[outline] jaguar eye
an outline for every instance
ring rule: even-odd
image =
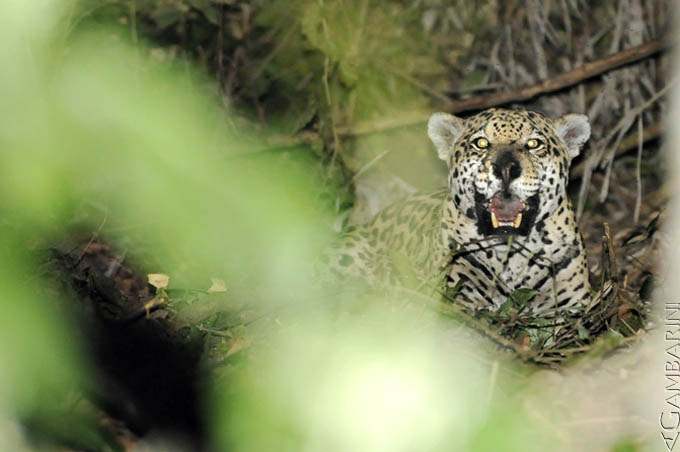
[[[482,137],[479,137],[473,141],[473,144],[479,149],[484,149],[488,148],[489,144],[489,142],[486,138]]]
[[[527,140],[526,145],[527,148],[530,149],[535,149],[539,148],[542,144],[542,142],[540,140],[532,138],[532,139]]]

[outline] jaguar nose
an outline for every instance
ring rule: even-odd
[[[513,180],[517,178],[521,175],[521,166],[517,158],[513,155],[512,151],[503,151],[497,158],[493,165],[493,171],[495,176],[501,179],[506,186]]]

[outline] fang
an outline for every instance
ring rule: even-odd
[[[519,228],[522,221],[522,213],[519,213],[514,220],[514,222],[513,224],[515,228]]]
[[[498,228],[499,226],[499,222],[494,212],[491,212],[491,219],[493,228]]]

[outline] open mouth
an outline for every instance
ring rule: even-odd
[[[476,212],[478,231],[483,235],[528,235],[537,215],[539,199],[537,194],[524,200],[517,197],[506,192],[498,192],[490,200],[479,193],[475,194],[476,208]]]
[[[513,227],[517,229],[520,227],[522,220],[523,212],[526,208],[526,204],[521,200],[515,197],[511,197],[507,198],[499,193],[498,193],[489,201],[488,210],[491,216],[491,222],[494,229],[502,227]]]

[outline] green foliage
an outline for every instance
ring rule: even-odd
[[[275,30],[281,39],[265,58],[269,58],[262,71],[277,88],[277,95],[284,96],[282,114],[289,117],[307,119],[312,109],[319,116],[319,129],[328,142],[332,142],[337,129],[350,127],[358,122],[377,118],[395,111],[421,108],[426,105],[426,98],[422,95],[421,84],[427,84],[428,79],[441,74],[443,68],[436,60],[422,32],[418,15],[397,3],[388,1],[345,0],[330,2],[299,0],[266,2],[257,18],[257,23],[265,29]],[[268,84],[261,84],[259,89],[270,91]],[[304,120],[297,119],[294,123],[304,125]],[[258,80],[260,73],[253,76]]]
[[[245,289],[251,292],[249,302],[278,304],[309,301],[314,295],[308,290],[310,265],[324,238],[320,226],[328,212],[315,196],[316,172],[305,162],[266,155],[254,160],[239,157],[253,141],[244,141],[222,125],[225,117],[215,103],[194,95],[202,90],[193,88],[194,74],[174,72],[171,67],[141,60],[138,53],[106,29],[79,33],[66,40],[59,21],[65,11],[41,10],[18,0],[5,5],[0,21],[0,76],[0,95],[4,99],[0,117],[0,185],[3,219],[0,243],[0,406],[4,414],[20,417],[30,423],[33,431],[46,431],[65,440],[92,438],[92,442],[76,442],[91,451],[98,435],[87,431],[87,422],[72,409],[71,394],[80,395],[87,368],[79,349],[75,329],[59,306],[68,306],[59,293],[45,286],[32,253],[69,233],[74,221],[116,242],[123,235],[129,247],[150,250],[166,271],[190,287],[200,287],[208,276],[228,277],[234,296]],[[33,17],[31,28],[24,25],[24,17]],[[262,288],[253,295],[251,287]]]
[[[495,313],[501,318],[508,318],[521,312],[526,305],[537,295],[537,291],[526,288],[518,288],[512,292],[508,298],[499,308]]]
[[[633,439],[623,439],[618,442],[612,447],[611,452],[640,452],[644,450],[639,443],[639,442]]]

